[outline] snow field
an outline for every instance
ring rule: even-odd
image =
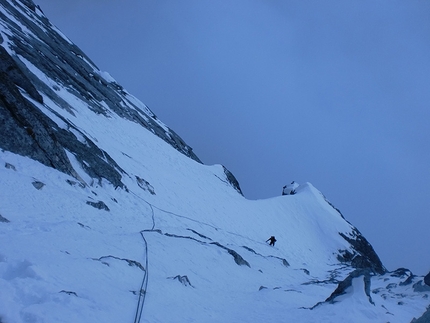
[[[70,130],[81,142],[92,141],[119,165],[125,189],[113,187],[107,180],[98,181],[88,175],[71,152],[67,152],[70,161],[80,178],[76,179],[21,156],[0,150],[0,215],[9,221],[0,223],[0,323],[81,322],[135,322],[139,312],[138,301],[142,301],[142,322],[334,322],[408,322],[422,313],[428,304],[428,292],[416,292],[412,284],[400,285],[404,279],[388,275],[372,277],[371,287],[372,305],[365,292],[363,277],[353,279],[351,287],[332,304],[323,303],[311,310],[317,304],[326,300],[353,268],[339,263],[335,254],[351,246],[338,233],[349,235],[353,229],[310,183],[296,187],[297,194],[256,201],[245,200],[228,182],[222,165],[207,166],[198,163],[180,153],[150,131],[115,114],[104,101],[92,102],[106,112],[107,117],[94,112],[68,88],[50,78],[22,57],[18,57],[34,75],[52,89],[71,109],[60,107],[45,94],[43,105],[22,94],[63,129],[67,125],[56,113],[76,127]],[[133,104],[149,114],[149,108],[126,92],[122,92],[124,108]],[[274,248],[264,241],[274,234],[278,240]],[[100,202],[110,210],[94,208],[91,204]],[[108,81],[114,81],[108,74],[93,70]],[[0,25],[6,43],[10,32]],[[168,133],[169,129],[160,121],[153,119]],[[138,177],[150,185],[146,189]],[[25,33],[35,36],[28,29]]]

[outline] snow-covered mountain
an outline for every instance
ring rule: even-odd
[[[110,75],[102,71],[46,18],[40,8],[30,0],[0,0],[0,195],[0,323],[55,322],[340,322],[412,322],[427,322],[430,287],[405,268],[388,273],[370,244],[312,184],[291,184],[284,195],[264,200],[247,200],[241,193],[239,184],[231,173],[221,165],[205,166],[178,135],[159,120],[151,110],[119,85]],[[273,234],[278,240],[273,248],[266,241]]]

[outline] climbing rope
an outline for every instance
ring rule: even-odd
[[[142,230],[140,234],[144,242],[145,248],[145,271],[140,288],[138,295],[139,295],[136,310],[135,316],[134,323],[140,323],[143,312],[143,309],[146,297],[148,282],[148,276],[149,278],[148,271],[149,264],[148,255],[148,244],[146,240]],[[136,196],[144,201],[149,205],[151,209],[152,225],[151,230],[154,230],[155,226],[155,222],[154,211],[152,205],[132,192]]]
[[[138,303],[136,309],[134,323],[139,323],[141,319],[143,311],[143,309],[146,297],[148,282],[148,246],[147,242],[142,232],[142,230],[140,233],[145,245],[145,273],[143,278],[142,281],[139,292]]]
[[[143,198],[131,191],[128,191],[138,198],[147,204],[151,208],[152,226],[150,230],[143,230],[139,232],[144,242],[145,248],[145,272],[140,288],[137,307],[136,308],[134,323],[139,323],[141,319],[143,313],[143,309],[146,297],[148,282],[149,278],[148,271],[148,263],[149,265],[148,256],[148,244],[146,239],[143,233],[145,231],[153,231],[155,228],[155,218],[154,209],[156,209],[167,214],[170,214],[177,217],[183,218],[196,223],[210,227],[216,230],[220,230],[230,234],[244,238],[255,242],[260,243],[260,242],[241,235],[236,233],[224,230],[213,225],[196,220],[173,212],[165,210],[154,205],[147,201]]]

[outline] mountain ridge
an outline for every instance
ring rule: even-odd
[[[99,70],[83,53],[55,28],[33,1],[11,1],[0,2],[0,114],[2,203],[0,211],[0,240],[7,247],[0,252],[0,287],[7,292],[0,293],[0,320],[6,322],[47,322],[58,321],[115,322],[128,320],[154,322],[198,321],[215,322],[256,322],[264,320],[327,321],[335,314],[338,322],[386,321],[393,316],[400,322],[408,322],[422,314],[428,304],[428,291],[422,279],[407,271],[388,273],[370,244],[310,182],[295,187],[295,194],[254,201],[245,198],[236,179],[223,165],[204,166],[185,142],[155,116],[152,111],[118,84],[106,73]],[[263,242],[274,233],[279,240],[274,248]]]

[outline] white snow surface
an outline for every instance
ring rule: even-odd
[[[324,303],[340,282],[354,269],[338,261],[337,252],[351,247],[338,233],[350,234],[353,229],[309,182],[294,186],[296,194],[261,200],[247,200],[235,190],[228,181],[221,165],[206,166],[186,157],[150,131],[111,112],[108,117],[93,112],[79,99],[28,62],[23,60],[29,69],[49,86],[57,86],[56,93],[73,107],[73,113],[56,106],[55,102],[44,95],[44,105],[31,101],[47,115],[53,117],[52,110],[69,120],[112,158],[124,171],[122,180],[126,188],[113,187],[107,180],[100,181],[89,177],[71,152],[66,152],[78,176],[79,180],[25,157],[0,150],[0,323],[84,322],[89,323],[148,322],[396,322],[409,322],[427,309],[429,291],[414,292],[413,284],[422,284],[422,277],[414,277],[411,284],[399,284],[404,280],[391,275],[373,276],[371,280],[371,302],[366,294],[362,276],[355,278],[347,291],[332,304]],[[138,99],[128,94],[124,103],[149,111]],[[273,234],[278,242],[272,247],[265,241]],[[108,209],[99,209],[90,204],[102,201]],[[241,256],[246,263],[237,264],[234,254]],[[105,79],[114,81],[107,73],[98,71]]]
[[[123,178],[129,191],[113,187],[109,182],[92,180],[80,169],[75,168],[86,183],[79,183],[76,179],[27,158],[4,151],[0,153],[1,216],[11,222],[0,222],[0,318],[3,323],[51,322],[184,322],[407,322],[423,313],[428,302],[427,293],[414,293],[411,285],[401,287],[393,277],[375,276],[372,283],[374,305],[370,303],[364,292],[362,277],[356,278],[350,292],[344,295],[334,304],[322,304],[311,310],[313,306],[329,297],[336,287],[335,283],[314,283],[328,279],[335,271],[340,281],[353,269],[337,263],[336,250],[348,248],[348,244],[338,233],[351,231],[352,227],[327,203],[321,193],[308,183],[296,187],[297,194],[256,201],[247,200],[228,184],[221,165],[205,166],[186,157],[147,130],[120,118],[106,118],[78,108],[75,123],[88,130],[127,173]],[[237,265],[231,254],[214,242],[240,254],[250,265]],[[154,188],[155,194],[138,186],[135,175],[145,179]],[[103,201],[110,211],[96,209],[86,203]],[[265,241],[272,234],[278,239],[275,247],[270,247]],[[173,278],[178,276],[188,278],[190,285]],[[34,184],[39,181],[45,185],[38,190]],[[391,290],[384,289],[391,281],[395,282]],[[143,287],[139,303],[139,291]]]

